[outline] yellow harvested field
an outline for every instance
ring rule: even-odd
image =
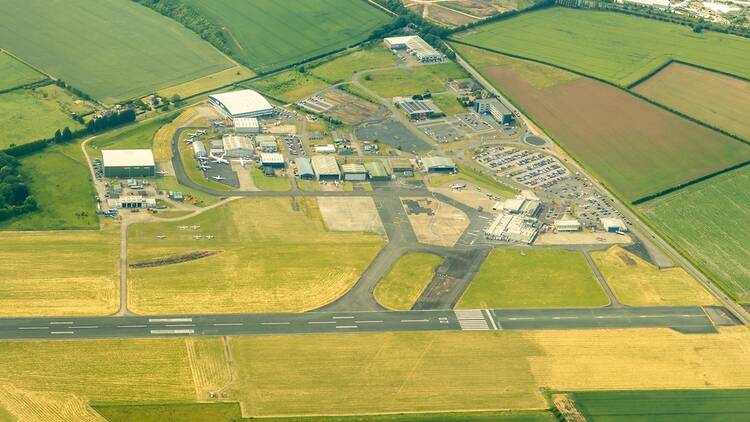
[[[529,357],[529,363],[538,385],[560,390],[647,389],[706,388],[750,388],[750,333],[746,327],[721,328],[720,334],[698,334],[684,335],[668,329],[581,330],[530,331],[523,333],[524,340],[533,343],[539,354]]]
[[[102,230],[80,231],[18,232],[3,232],[0,244],[0,260],[3,264],[0,273],[0,316],[103,315],[116,313],[119,303],[119,226],[107,223]]]
[[[46,341],[5,341],[0,343],[0,387],[42,392],[66,393],[73,394],[83,400],[105,402],[131,402],[182,401],[195,399],[195,390],[184,341],[173,339],[129,339],[125,340],[68,340]]]
[[[547,407],[540,391],[536,386],[526,358],[537,353],[534,345],[517,334],[463,333],[403,333],[237,337],[229,338],[239,379],[234,396],[242,402],[243,416],[318,414],[348,414],[411,411],[467,410]]]
[[[128,259],[130,264],[145,260],[178,256],[204,251],[216,253],[209,257],[147,268],[129,268],[129,309],[142,314],[171,313],[213,313],[285,311],[300,312],[320,307],[340,297],[355,283],[383,245],[382,236],[366,233],[330,232],[326,231],[315,198],[296,198],[298,210],[294,210],[291,198],[249,198],[231,202],[180,222],[161,222],[129,225]],[[200,226],[200,230],[179,229],[183,226]],[[157,235],[166,235],[165,239],[154,242]],[[204,237],[194,240],[195,234]]]
[[[317,200],[323,220],[327,229],[333,231],[340,231],[371,232],[380,234],[385,236],[385,231],[374,201],[371,197],[318,197]]]
[[[166,98],[170,98],[176,94],[184,98],[224,86],[236,81],[246,80],[255,76],[255,72],[241,65],[237,66],[200,78],[181,84],[163,89],[157,93]]]
[[[660,270],[655,266],[620,247],[616,246],[606,251],[592,252],[591,255],[597,266],[620,301],[628,305],[713,305],[719,302],[701,285],[682,268],[673,268]]]
[[[400,257],[385,276],[378,284],[374,292],[375,299],[386,308],[398,310],[408,310],[412,308],[432,279],[436,270],[444,261],[443,257],[429,253],[411,252]]]
[[[178,128],[184,126],[198,114],[196,108],[191,108],[186,110],[171,122],[161,127],[154,136],[152,148],[155,162],[161,162],[170,161],[172,158],[172,137]]]
[[[73,394],[69,393],[37,392],[21,390],[9,384],[0,385],[0,420],[31,422],[66,422],[70,421],[85,422],[105,422],[107,421],[87,405],[85,401]]]
[[[225,337],[220,338],[214,337],[204,337],[202,338],[186,338],[185,343],[196,392],[196,400],[201,401],[208,400],[210,392],[216,392],[225,391],[231,381],[232,376],[228,365],[224,347]]]

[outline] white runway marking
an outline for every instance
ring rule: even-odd
[[[336,319],[353,319],[356,317],[352,316],[334,316],[331,318]]]
[[[71,325],[75,322],[70,321],[68,322],[50,322],[50,324],[55,325]]]
[[[122,326],[117,326],[117,328],[145,328],[148,326],[146,325],[120,325]]]
[[[355,325],[349,325],[347,326],[336,326],[337,329],[355,329],[359,327]]]
[[[665,315],[641,315],[638,317],[643,318],[661,318],[668,317]]]
[[[594,318],[599,319],[615,319],[619,317],[615,316],[597,316]]]
[[[685,317],[702,317],[705,315],[700,314],[696,314],[692,315],[688,314],[684,314],[680,316]]]
[[[194,334],[194,330],[192,329],[177,329],[173,330],[150,330],[151,335],[152,334]]]
[[[36,330],[42,329],[46,329],[50,328],[45,326],[45,327],[40,326],[38,327],[20,327],[17,329],[22,330]]]
[[[196,325],[194,324],[165,324],[166,327],[193,327]]]
[[[356,320],[353,322],[358,323],[383,323],[383,321],[381,320]]]
[[[150,321],[149,322],[159,323],[164,322],[162,323],[173,322],[192,322],[192,318],[152,318],[148,320]]]
[[[425,322],[429,322],[429,319],[418,319],[420,320],[412,319],[407,319],[405,320],[401,320],[402,323],[412,323]]]
[[[552,317],[553,320],[573,319],[577,319],[579,317],[575,316],[571,316],[563,317],[558,316],[556,317]]]
[[[288,325],[291,323],[289,322],[262,322],[261,325]]]
[[[70,329],[95,329],[99,328],[99,326],[71,326]]]
[[[336,324],[336,321],[311,321],[307,323],[310,324]]]
[[[530,317],[511,317],[509,318],[506,319],[513,321],[518,320],[533,320],[536,318]]]
[[[67,334],[74,334],[74,332],[72,331],[51,331],[50,333],[54,335]]]
[[[215,323],[214,326],[240,326],[245,325],[242,323]]]
[[[498,325],[492,315],[490,310],[484,310],[485,313],[491,325],[494,330],[498,330]]]

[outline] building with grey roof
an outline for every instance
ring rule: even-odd
[[[477,113],[484,114],[490,114],[498,122],[502,124],[508,124],[514,121],[514,115],[509,109],[496,98],[490,98],[486,99],[479,99],[475,101],[475,109]]]

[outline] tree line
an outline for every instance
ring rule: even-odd
[[[5,154],[17,157],[23,156],[43,149],[50,145],[64,143],[92,134],[132,122],[136,121],[136,114],[134,110],[129,109],[119,112],[113,112],[91,120],[85,123],[85,127],[73,131],[67,126],[62,129],[57,129],[51,137],[40,139],[20,145],[12,146],[3,151]]]
[[[8,219],[37,209],[38,205],[36,200],[31,194],[20,172],[21,164],[17,158],[7,154],[0,152],[0,221]]]

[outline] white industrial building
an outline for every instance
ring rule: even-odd
[[[530,244],[534,241],[538,233],[538,229],[534,226],[536,219],[514,214],[501,213],[497,215],[494,221],[489,225],[485,231],[485,237],[492,240],[497,240]]]
[[[316,155],[311,157],[311,164],[318,180],[334,179],[339,181],[341,178],[341,173],[335,157],[328,155]]]
[[[123,196],[118,198],[112,199],[112,198],[107,200],[107,204],[110,209],[121,208],[128,209],[151,208],[156,207],[156,200],[153,198],[148,198],[138,195],[134,195],[130,196]]]
[[[127,178],[138,177],[149,177],[155,175],[155,163],[152,151],[149,149],[122,149],[120,150],[102,150],[102,160],[105,177]]]
[[[258,117],[272,115],[274,112],[273,106],[260,94],[252,90],[247,89],[210,95],[208,96],[209,102],[220,112],[227,117],[233,119],[245,117]]]
[[[235,132],[240,133],[260,133],[260,126],[257,118],[251,117],[241,117],[233,119]]]
[[[313,148],[316,153],[327,154],[335,153],[336,149],[334,145],[332,144],[326,144],[324,145],[315,145]]]
[[[252,157],[254,148],[251,139],[245,136],[229,134],[225,134],[222,139],[223,150],[227,157],[234,158],[242,157],[247,158]]]
[[[600,221],[603,227],[606,232],[615,232],[613,233],[622,232],[627,232],[628,228],[625,222],[621,219],[617,218],[612,218],[604,217],[600,219]]]
[[[575,232],[581,230],[581,224],[578,220],[574,219],[560,219],[558,220],[554,220],[553,224],[557,232]]]
[[[489,114],[498,122],[502,124],[510,124],[514,119],[514,115],[505,105],[495,98],[490,98],[488,99],[480,99],[475,101],[475,112],[482,114]]]
[[[364,165],[353,163],[348,164],[344,164],[341,166],[343,173],[344,180],[349,181],[365,181],[367,178],[367,171]]]
[[[404,111],[408,115],[410,119],[417,120],[434,117],[442,114],[441,110],[436,106],[432,100],[415,100],[410,97],[394,97],[393,101],[396,106]]]
[[[262,151],[260,152],[265,152],[270,153],[279,152],[279,148],[276,141],[276,137],[272,135],[257,135],[255,139],[257,147]]]
[[[207,151],[202,141],[194,141],[192,144],[193,151],[195,159],[199,158],[202,158],[207,156]]]
[[[529,199],[523,195],[519,195],[513,199],[508,199],[501,202],[498,202],[494,205],[493,210],[500,211],[510,214],[517,214],[535,217],[540,208],[540,201],[537,199]]]
[[[388,49],[397,50],[407,49],[408,53],[416,57],[421,62],[439,62],[444,60],[444,55],[436,50],[420,37],[415,35],[410,36],[390,37],[383,40]]]
[[[265,167],[281,168],[285,166],[285,162],[282,154],[278,153],[261,153],[260,156],[262,166]]]
[[[455,172],[457,168],[453,160],[449,158],[443,157],[424,157],[422,160],[422,165],[425,170],[429,172]]]

